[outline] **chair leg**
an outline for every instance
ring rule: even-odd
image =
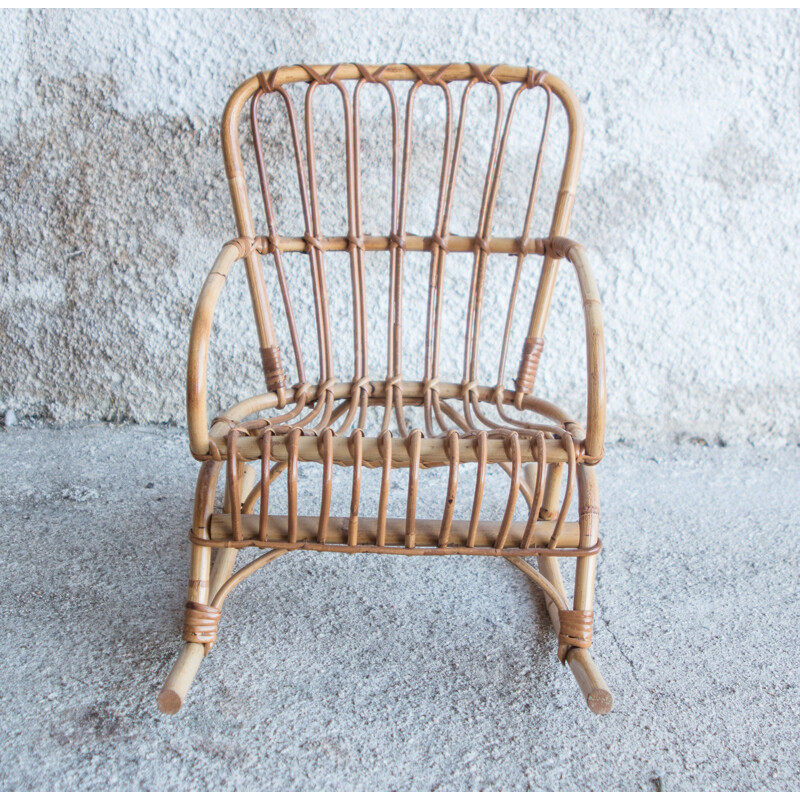
[[[594,662],[588,649],[573,647],[568,650],[565,660],[576,680],[589,708],[593,713],[601,715],[609,712],[613,706],[613,698],[608,686]],[[565,590],[557,558],[544,557],[538,559],[539,572],[551,583],[562,596],[566,597]],[[558,609],[553,601],[545,595],[546,606],[553,628],[558,636],[560,629],[560,622]]]
[[[587,648],[571,647],[566,651],[565,661],[571,670],[591,711],[597,714],[609,713],[613,705],[613,698],[609,689]],[[595,543],[598,535],[598,515],[599,497],[594,467],[579,465],[577,472],[580,530],[580,546],[589,547]],[[596,556],[579,558],[576,569],[574,609],[582,610],[593,609]],[[547,468],[543,505],[540,518],[548,519],[557,517],[561,482],[563,475],[563,464],[552,464]],[[553,557],[537,558],[539,572],[564,600],[565,606],[570,607],[557,558]],[[545,594],[546,607],[553,627],[558,636],[560,630],[559,610],[552,598]],[[536,473],[535,465],[529,464],[526,470],[526,478],[533,490]]]
[[[182,649],[158,696],[158,707],[164,714],[174,714],[179,711],[206,651],[204,644],[190,642],[184,642]],[[188,596],[188,600],[204,604],[208,603],[210,568],[210,548],[193,544]]]
[[[237,551],[231,548],[218,549],[211,569],[211,548],[193,545],[188,600],[206,604],[213,599],[221,587],[230,577],[234,569]],[[158,707],[164,714],[175,714],[180,710],[206,652],[205,645],[193,642],[184,642],[182,649],[158,696]],[[204,509],[206,518],[212,512],[216,487],[216,475],[210,478],[201,471],[195,503],[197,512],[198,507]],[[244,468],[241,480],[242,497],[246,497],[255,482],[256,470],[249,465]],[[229,512],[226,492],[225,511]]]
[[[185,642],[174,665],[167,678],[158,696],[158,708],[162,713],[170,715],[177,713],[182,706],[188,690],[192,683],[205,654],[205,648],[203,644]]]

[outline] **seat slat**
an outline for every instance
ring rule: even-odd
[[[215,441],[226,435],[231,425],[255,414],[260,414],[275,407],[278,398],[273,392],[248,398],[226,409],[212,424],[209,434]],[[538,397],[529,395],[523,399],[522,408],[545,418],[553,433],[560,433],[567,429],[580,439],[584,435],[572,416],[562,409]],[[402,381],[399,385],[402,390],[405,405],[422,405],[425,392],[423,381]],[[369,383],[370,405],[382,405],[387,390],[385,379],[375,379]],[[438,388],[440,400],[449,400],[463,397],[463,388],[461,384],[439,381]],[[353,382],[337,382],[331,389],[334,399],[338,400],[351,397],[354,387]],[[494,402],[495,388],[488,386],[477,386],[475,392],[480,402]],[[304,388],[304,403],[310,404],[317,399],[320,392],[319,385],[311,384]],[[287,390],[287,403],[298,403],[301,399],[298,386]],[[514,403],[514,393],[505,389],[502,395],[502,402],[507,405]]]

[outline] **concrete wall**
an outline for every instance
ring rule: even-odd
[[[0,209],[0,410],[12,410],[19,419],[183,422],[183,375],[191,311],[203,278],[219,246],[234,233],[219,147],[218,125],[227,95],[243,78],[263,68],[286,63],[474,60],[537,65],[559,75],[574,87],[583,104],[587,127],[584,166],[570,234],[588,245],[605,304],[609,386],[609,438],[696,436],[727,441],[757,437],[796,441],[800,432],[800,350],[796,307],[800,289],[799,261],[800,16],[795,12],[764,13],[503,11],[419,12],[262,11],[226,13],[140,12],[0,12]],[[569,328],[581,322],[571,276],[564,270],[544,358],[540,392],[573,408],[581,404],[580,366],[559,375],[558,356],[581,356],[581,341]],[[242,342],[222,344],[211,375],[226,390],[211,392],[214,403],[260,387],[248,307],[240,272],[221,310],[221,321],[244,330]],[[334,305],[345,307],[346,294],[334,288]]]

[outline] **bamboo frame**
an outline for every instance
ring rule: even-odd
[[[558,642],[559,659],[569,665],[592,712],[607,713],[612,697],[588,651],[591,640],[596,560],[602,546],[598,536],[598,496],[594,467],[602,458],[605,427],[605,363],[600,297],[583,248],[566,237],[579,169],[583,130],[580,109],[572,91],[555,76],[529,68],[460,64],[435,66],[344,64],[284,67],[252,77],[233,93],[222,119],[222,148],[239,236],[222,247],[200,292],[191,327],[187,376],[187,410],[190,450],[201,463],[190,538],[192,551],[182,651],[158,698],[162,712],[177,712],[204,656],[214,644],[224,600],[237,584],[278,557],[296,549],[410,555],[480,555],[506,558],[542,588]],[[231,269],[242,259],[251,296],[267,392],[242,400],[208,423],[207,364],[215,309]],[[585,428],[560,408],[532,394],[560,260],[573,265],[583,308],[586,346],[587,400]],[[389,231],[373,235],[363,231],[361,187],[361,91],[369,83],[388,93],[393,145]],[[524,223],[517,238],[492,235],[499,187],[519,99],[531,91],[544,93],[545,109]],[[414,109],[423,86],[443,98],[445,131],[433,232],[413,235],[407,228]],[[451,233],[450,226],[472,89],[480,83],[492,89],[496,111],[477,229],[472,235]],[[321,222],[314,117],[317,91],[337,92],[344,112],[348,232],[328,235]],[[262,143],[261,99],[272,96],[288,119],[305,234],[286,236],[279,232]],[[445,341],[442,318],[449,253],[474,254],[464,338],[463,380],[458,384],[439,380],[439,360]],[[403,264],[407,252],[430,253],[423,376],[414,382],[402,375]],[[494,386],[481,384],[478,370],[485,287],[497,254],[515,257],[515,268]],[[352,295],[353,373],[349,380],[337,380],[332,367],[336,322],[329,310],[325,254],[337,251],[349,253]],[[390,259],[385,377],[369,376],[367,356],[368,303],[364,253],[384,250]],[[295,252],[308,255],[320,369],[316,381],[308,377],[282,255]],[[551,122],[558,103],[566,117],[568,134],[558,193],[547,237],[530,236]],[[505,384],[506,363],[513,351],[512,322],[524,271],[529,260],[542,259],[539,281],[513,387]],[[257,236],[247,190],[239,136],[240,119],[247,103],[267,234]],[[273,261],[289,335],[296,382],[291,384],[281,354],[263,274],[262,255]],[[421,469],[448,469],[448,486],[439,520],[417,519],[417,495]],[[481,518],[486,471],[497,464],[511,479],[502,521]],[[298,489],[304,461],[323,466],[321,508],[312,516],[299,513]],[[475,462],[477,474],[469,521],[453,519],[461,467]],[[346,467],[351,479],[349,516],[330,517],[334,467]],[[376,519],[360,515],[362,470],[380,469],[381,486]],[[403,519],[387,518],[390,478],[396,468],[407,472],[406,513]],[[277,516],[269,505],[270,485],[286,472],[289,513]],[[558,566],[558,558],[576,558],[575,588],[570,602]],[[302,127],[286,85],[307,83]],[[214,513],[215,488],[224,464],[226,481],[223,513]],[[420,406],[425,428],[409,429],[404,411]],[[254,548],[263,553],[234,573],[237,552]],[[403,115],[392,84],[398,80],[410,83]],[[458,114],[449,88],[454,81],[464,84]],[[578,495],[578,521],[566,520],[573,494]],[[514,521],[520,494],[528,508],[525,521]],[[381,425],[370,429],[369,408],[378,408]],[[538,570],[524,559],[537,557]]]

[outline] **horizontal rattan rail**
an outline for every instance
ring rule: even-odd
[[[212,547],[299,549],[340,552],[400,553],[406,555],[470,555],[561,557],[583,557],[599,553],[601,549],[600,539],[590,548],[579,548],[579,527],[577,523],[565,523],[557,550],[547,547],[556,523],[543,523],[538,526],[532,545],[523,549],[520,545],[525,534],[525,523],[512,523],[506,546],[500,550],[493,546],[500,531],[500,523],[486,523],[478,527],[473,545],[469,546],[469,526],[467,521],[453,521],[448,545],[441,547],[441,520],[415,520],[415,548],[406,547],[406,519],[385,519],[384,544],[378,546],[378,525],[376,519],[361,519],[355,544],[348,544],[351,539],[351,517],[328,518],[325,542],[319,541],[319,518],[298,516],[294,522],[296,529],[294,542],[291,533],[292,520],[287,516],[270,516],[269,538],[260,539],[259,515],[242,515],[240,537],[236,539],[230,515],[216,514],[210,518],[208,538],[192,535],[192,542]]]
[[[187,375],[187,415],[191,453],[201,462],[190,533],[192,556],[184,625],[184,647],[158,698],[161,710],[172,714],[180,708],[201,661],[216,640],[224,601],[237,584],[279,557],[296,550],[417,556],[462,555],[504,558],[541,587],[558,640],[558,657],[572,670],[590,708],[598,714],[611,710],[611,696],[590,655],[596,560],[602,546],[598,535],[599,499],[594,467],[602,459],[605,430],[605,365],[600,297],[583,247],[566,237],[579,169],[584,124],[573,92],[553,74],[527,67],[454,64],[430,66],[340,64],[282,67],[251,77],[233,93],[222,117],[222,148],[238,235],[222,247],[202,287],[192,322]],[[237,335],[219,328],[214,311],[237,262],[242,262],[252,304],[265,392],[241,399],[209,420],[207,387],[212,334]],[[534,393],[559,264],[568,261],[577,280],[585,337],[586,413],[582,422]],[[322,217],[320,142],[327,139],[316,107],[325,92],[342,104],[346,229],[328,230]],[[429,230],[410,229],[412,166],[419,139],[430,150],[433,140],[415,129],[418,99],[424,95],[440,104],[441,148],[426,159],[439,170],[434,217]],[[520,142],[539,144],[531,162],[526,201],[514,204],[521,217],[512,236],[496,234],[501,184],[510,151]],[[384,230],[365,230],[364,130],[388,148],[391,163]],[[465,149],[478,143],[486,166],[475,229],[452,231]],[[534,237],[534,212],[545,185],[551,129],[559,126],[565,137],[549,229]],[[386,329],[381,373],[370,372],[368,354],[376,352],[369,325],[379,307],[365,254],[384,254]],[[405,274],[407,254],[428,258],[424,315],[409,316]],[[436,520],[418,514],[421,477],[425,470],[443,470],[448,482]],[[285,171],[280,194],[272,191],[281,166],[294,176],[300,213],[294,229],[281,230],[277,206],[287,201]],[[331,258],[348,260],[349,319],[333,311]],[[509,477],[502,520],[486,519],[488,476],[497,469]],[[466,281],[467,300],[462,329],[444,321],[451,289],[444,276]],[[301,500],[308,462],[321,465],[321,495],[316,509]],[[409,369],[403,334],[411,325],[424,332],[420,368]],[[363,516],[366,470],[373,470],[378,480],[377,517]],[[495,375],[487,375],[480,345],[489,321],[497,330],[488,353],[496,362]],[[257,229],[247,182],[256,174],[265,227]],[[575,563],[574,591],[570,600],[557,563],[564,557]],[[487,301],[487,286],[498,286],[509,296],[507,308]],[[442,367],[456,352],[464,356],[460,374],[447,378]],[[240,129],[245,118],[253,159],[245,165]],[[331,513],[342,490],[350,497],[347,517]],[[521,327],[518,307],[530,286],[536,290]],[[391,516],[400,474],[405,515]],[[307,260],[309,283],[298,289],[297,259]],[[255,551],[255,558],[235,572],[235,559],[241,550]],[[225,474],[224,508],[215,508],[216,486]],[[280,129],[286,148],[264,148]],[[457,501],[469,503],[468,519],[456,519]],[[315,361],[307,358],[308,334],[316,337]],[[466,133],[475,114],[486,134]],[[350,374],[341,375],[341,354],[351,355]],[[476,86],[488,93],[476,112]],[[278,503],[271,486],[286,481]],[[372,105],[373,92],[381,92],[387,103]],[[498,258],[514,270],[510,281]],[[455,267],[472,261],[467,274]],[[574,503],[578,519],[567,519]]]
[[[558,246],[568,248],[575,243],[563,238],[554,241],[546,239],[519,239],[508,237],[499,237],[482,240],[478,237],[452,236],[439,240],[435,237],[426,237],[409,234],[400,241],[387,236],[362,236],[358,244],[361,249],[372,252],[385,251],[401,245],[407,252],[432,252],[436,249],[442,249],[455,253],[469,253],[479,249],[487,253],[514,255],[551,255],[556,258],[565,258],[568,250],[558,250]],[[262,255],[277,252],[309,252],[314,249],[324,252],[350,251],[352,244],[348,237],[322,237],[315,239],[300,237],[257,236],[252,239],[236,239],[231,241],[239,250],[242,257],[255,250]]]

